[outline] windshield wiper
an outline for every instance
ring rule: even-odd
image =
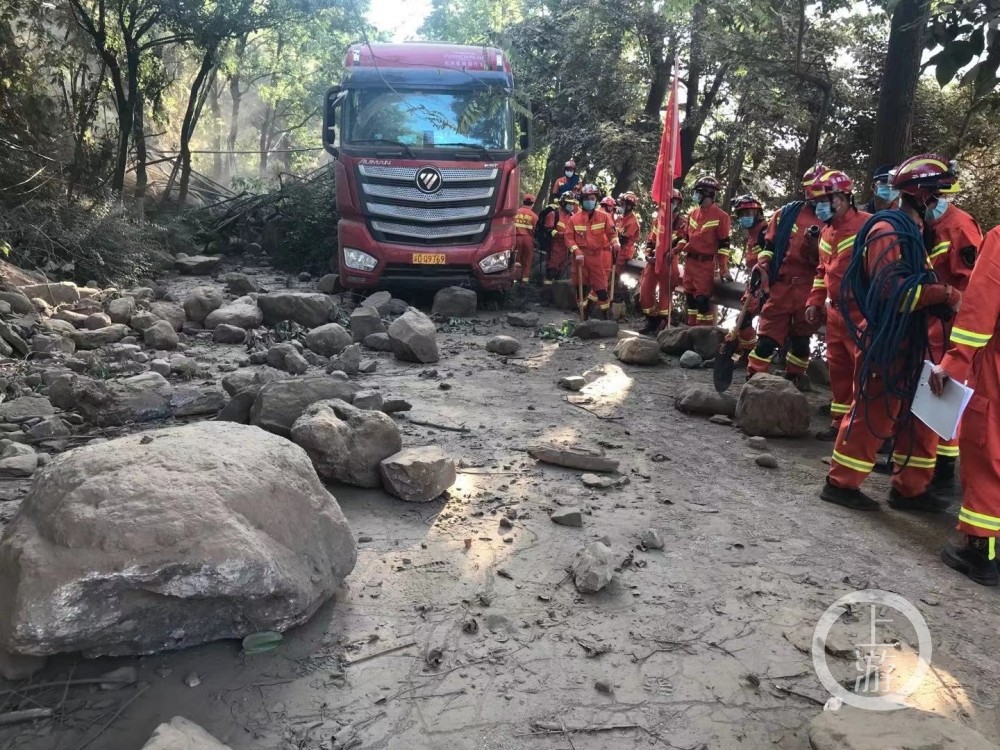
[[[346,145],[350,146],[356,144],[368,143],[375,144],[384,144],[401,148],[404,154],[411,159],[416,158],[409,146],[404,143],[395,140],[379,138],[374,138],[372,139],[353,139],[348,141]]]
[[[489,149],[481,144],[475,143],[457,142],[455,143],[435,143],[434,147],[457,147],[473,149],[479,152],[485,156],[487,160],[491,160],[494,158]]]

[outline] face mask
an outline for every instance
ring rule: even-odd
[[[696,191],[692,193],[692,198],[695,203],[700,205],[703,200],[703,196],[701,192]]]
[[[830,220],[833,216],[832,206],[830,201],[822,201],[816,203],[815,210],[815,214],[820,220],[825,222]]]
[[[566,212],[572,215],[575,211],[575,206],[572,204],[567,204],[565,208]]]
[[[893,202],[898,198],[899,192],[891,188],[888,184],[883,183],[877,185],[875,193],[880,200],[887,202]]]
[[[597,204],[596,200],[589,199],[582,201],[582,205],[583,209],[589,212],[595,210]]]
[[[754,217],[750,216],[743,216],[739,218],[739,224],[745,229],[749,229],[753,226],[754,222]]]
[[[930,221],[937,221],[943,216],[948,207],[948,200],[944,198],[938,198],[936,204],[932,207],[925,208],[925,218]]]
[[[570,170],[566,170],[564,173],[567,179],[571,179],[574,175],[574,171]]]

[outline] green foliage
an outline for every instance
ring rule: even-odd
[[[962,84],[971,86],[977,96],[984,96],[995,90],[1000,80],[997,73],[1000,68],[1000,3],[980,0],[953,0],[946,2],[938,3],[932,18],[927,39],[927,49],[940,49],[928,60],[928,64],[935,66],[936,79],[942,87],[958,77]]]
[[[314,274],[327,273],[337,250],[337,220],[334,176],[332,167],[325,167],[309,179],[293,179],[283,185],[275,217],[268,223],[275,239],[267,244],[273,262],[277,267],[292,271],[306,270]]]

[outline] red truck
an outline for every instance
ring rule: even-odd
[[[346,288],[467,286],[486,291],[504,291],[515,281],[514,216],[519,204],[519,164],[528,155],[530,119],[527,108],[515,101],[513,79],[506,55],[501,49],[444,44],[408,43],[400,44],[356,44],[347,48],[344,81],[328,91],[324,105],[323,146],[335,158],[339,279]]]

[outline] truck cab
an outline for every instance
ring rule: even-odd
[[[506,56],[500,49],[440,44],[354,44],[347,49],[344,79],[325,96],[323,135],[324,147],[335,158],[336,202],[339,215],[337,260],[341,284],[348,288],[439,287],[457,285],[492,291],[508,289],[516,278],[514,216],[519,204],[519,163],[528,155],[530,116],[515,102],[512,76]]]

